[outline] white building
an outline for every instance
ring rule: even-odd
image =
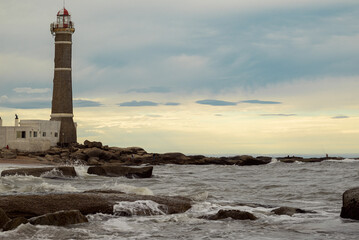
[[[11,149],[16,149],[20,151],[28,151],[32,152],[48,150],[51,146],[56,146],[59,141],[59,134],[61,125],[61,121],[39,120],[21,120],[20,122],[18,118],[15,119],[15,126],[2,126],[2,121],[0,117],[0,148],[8,147]]]

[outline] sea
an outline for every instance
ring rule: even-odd
[[[79,224],[64,227],[23,225],[14,230],[0,233],[0,239],[146,239],[196,239],[200,240],[219,239],[248,239],[263,240],[286,239],[338,239],[346,240],[359,238],[359,221],[340,218],[343,191],[359,186],[359,161],[350,159],[340,161],[330,160],[317,163],[282,163],[273,158],[270,164],[257,166],[185,165],[168,165],[154,166],[153,177],[146,179],[130,179],[123,177],[112,178],[86,174],[87,166],[76,166],[77,178],[57,178],[22,176],[9,176],[0,178],[0,194],[58,193],[69,192],[80,192],[92,189],[109,189],[122,191],[128,193],[148,195],[187,196],[194,200],[193,207],[183,214],[166,215],[158,209],[155,203],[150,201],[122,202],[114,206],[114,213],[117,208],[135,212],[139,208],[151,209],[155,216],[133,216],[129,217],[103,214],[88,215],[89,223]],[[226,219],[213,221],[199,217],[214,214],[221,209],[237,209],[253,213],[259,219],[254,221]],[[315,212],[306,214],[276,215],[270,212],[280,206],[294,207]],[[0,170],[30,166],[2,164]]]

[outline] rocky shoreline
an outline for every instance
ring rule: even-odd
[[[6,160],[8,163],[15,162],[21,158],[21,163],[32,162],[57,165],[66,164],[98,165],[111,164],[118,164],[130,166],[136,166],[145,164],[150,165],[178,164],[183,165],[206,165],[210,164],[219,165],[236,165],[240,166],[255,165],[262,165],[270,163],[273,157],[263,156],[254,157],[247,155],[241,155],[230,157],[209,157],[202,155],[185,155],[182,153],[177,152],[158,154],[160,153],[148,153],[143,148],[137,147],[129,147],[125,148],[104,146],[101,142],[91,142],[87,140],[82,144],[75,144],[69,147],[62,148],[58,147],[53,147],[49,150],[44,152],[17,152],[16,150],[0,149],[0,159]],[[278,161],[286,163],[301,162],[307,163],[320,162],[328,160],[343,160],[346,158],[340,157],[307,158],[292,156],[285,157],[276,157]],[[359,158],[352,158],[358,161]]]

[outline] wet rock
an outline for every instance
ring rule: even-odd
[[[289,207],[280,207],[270,211],[273,213],[277,215],[287,215],[291,216],[297,213],[315,213],[314,211],[302,210],[304,209]]]
[[[0,208],[0,229],[3,229],[4,225],[8,222],[10,221],[10,219],[6,214],[3,209]]]
[[[19,217],[12,219],[3,227],[3,231],[9,231],[15,229],[22,224],[27,224],[28,222],[28,220],[26,218],[22,217]]]
[[[357,188],[349,189],[343,193],[342,202],[343,200],[341,212],[340,216],[343,218],[348,218],[352,219],[359,220],[359,187],[355,187]]]
[[[243,211],[237,210],[219,210],[215,215],[207,216],[201,218],[205,218],[209,220],[219,220],[229,218],[231,218],[235,220],[254,220],[258,219],[251,213]]]
[[[90,148],[96,147],[97,148],[102,148],[102,143],[100,142],[92,141],[92,142],[88,140],[85,140],[84,143],[85,147]]]
[[[94,174],[102,176],[116,177],[123,176],[131,178],[133,177],[142,178],[150,178],[152,175],[153,167],[128,167],[120,165],[110,165],[111,164],[108,165],[89,167],[87,173],[90,174]]]
[[[9,159],[15,159],[17,158],[17,154],[16,151],[14,151],[7,149],[3,149],[0,153],[0,158]]]
[[[113,214],[113,207],[120,202],[133,202],[141,200],[150,200],[162,205],[166,206],[167,210],[166,214],[182,213],[191,208],[191,200],[181,197],[153,196],[143,195],[125,194],[120,192],[110,191],[90,191],[92,192],[76,193],[48,194],[35,195],[33,194],[17,195],[0,195],[0,208],[3,208],[7,216],[11,218],[22,217],[29,218],[65,210],[79,210],[84,215],[100,213],[109,214]]]
[[[23,168],[15,169],[5,170],[1,172],[1,176],[16,175],[29,175],[37,177],[40,177],[42,174],[55,170],[61,171],[62,175],[68,177],[76,177],[77,175],[75,170],[74,167],[46,167],[44,168]]]
[[[50,213],[29,219],[29,222],[34,225],[47,225],[62,226],[74,224],[83,223],[88,222],[88,220],[80,211],[76,210],[71,210],[69,211],[59,211],[54,213]]]

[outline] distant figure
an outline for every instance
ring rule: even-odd
[[[326,156],[327,159],[329,157],[327,153]]]
[[[18,115],[16,113],[15,115],[15,119],[18,119]]]
[[[7,144],[6,149],[9,149],[9,146]]]

